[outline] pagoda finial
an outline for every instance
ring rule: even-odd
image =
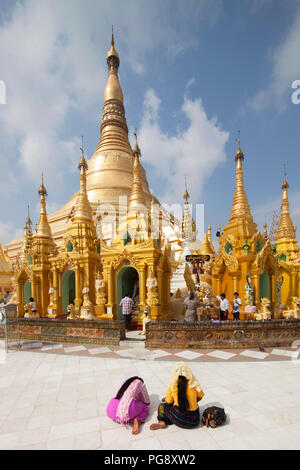
[[[30,216],[30,207],[28,204],[27,209],[27,217],[26,224],[29,228],[30,227],[32,226],[32,222]]]
[[[236,140],[236,141],[238,144],[238,148],[237,152],[235,156],[235,161],[240,160],[244,160],[244,155],[241,148],[240,141],[241,143],[240,134],[240,130],[238,130],[238,136]]]
[[[283,191],[285,189],[289,189],[289,185],[287,181],[287,175],[286,166],[285,162],[283,166],[284,168],[284,179],[282,187]]]
[[[118,68],[120,61],[119,56],[115,48],[114,32],[114,28],[112,24],[112,32],[111,47],[107,54],[107,61],[110,68],[112,67],[110,66],[115,66]],[[109,59],[113,58],[116,60],[113,62]]]
[[[185,191],[183,196],[185,200],[186,205],[187,204],[189,203],[189,199],[190,197],[189,193],[187,189],[187,177],[185,174]]]
[[[80,147],[81,153],[81,158],[78,165],[78,169],[80,170],[84,170],[84,171],[88,170],[88,166],[86,160],[85,161],[84,146],[84,136],[81,136],[82,140],[82,146]]]
[[[267,226],[267,222],[266,219],[263,226],[264,230],[264,237],[267,241],[268,237],[268,233],[267,230],[268,224]]]
[[[133,150],[133,155],[135,156],[137,153],[138,157],[141,157],[141,151],[139,146],[138,143],[137,128],[135,128],[134,136],[135,136],[136,141],[135,146]]]
[[[38,193],[40,196],[44,196],[44,197],[48,196],[47,190],[46,189],[44,185],[44,176],[42,172],[42,182],[39,188]]]

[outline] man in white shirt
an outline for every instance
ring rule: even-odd
[[[32,313],[36,314],[37,310],[36,304],[34,300],[34,298],[30,298],[29,301],[29,303],[31,306]]]
[[[226,298],[225,294],[224,293],[216,297],[220,302],[220,320],[223,321],[227,321],[228,319],[229,306],[229,302]]]
[[[239,296],[238,292],[235,292],[234,294],[233,307],[232,311],[234,319],[234,320],[239,321],[240,319],[240,308],[242,304],[242,302]]]

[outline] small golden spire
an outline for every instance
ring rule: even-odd
[[[44,176],[42,172],[42,182],[39,188],[38,193],[41,197],[42,195],[46,197],[47,196],[48,196],[47,190],[46,189],[44,185]]]
[[[290,216],[289,207],[289,202],[288,193],[289,185],[287,179],[286,167],[284,165],[284,180],[282,186],[283,193],[282,195],[281,214],[276,235],[276,240],[284,239],[288,239],[295,240],[296,238],[296,231]]]
[[[236,140],[238,143],[238,149],[235,157],[236,165],[236,184],[235,193],[232,206],[231,213],[230,222],[234,219],[247,219],[253,223],[253,220],[244,186],[243,167],[244,155],[241,149],[240,144],[240,131],[238,131],[239,135]]]
[[[85,161],[84,148],[84,144],[83,142],[84,138],[82,135],[82,145],[80,149],[82,153],[82,155],[78,165],[78,169],[81,170],[83,167],[86,172],[88,170],[88,166],[86,160]]]
[[[42,182],[39,188],[38,193],[40,197],[40,217],[36,230],[36,237],[41,238],[51,238],[52,236],[50,226],[48,220],[46,206],[46,198],[48,195],[47,191],[44,185],[44,178],[42,173]]]
[[[267,241],[268,238],[268,234],[267,229],[268,226],[266,221],[265,221],[263,226],[264,230],[264,237]]]
[[[212,253],[215,253],[215,250],[214,245],[212,239],[212,229],[211,225],[208,225],[208,229],[207,233],[208,239],[209,242],[211,247]]]
[[[240,130],[238,130],[238,139],[237,137],[236,142],[238,142],[238,148],[237,152],[235,156],[235,161],[239,160],[240,158],[243,162],[244,158],[244,153],[242,151],[240,144],[241,141],[240,136]]]
[[[27,206],[28,214],[26,222],[26,225],[31,228],[32,224],[32,222],[30,216],[30,207],[29,205]]]
[[[72,222],[80,222],[84,223],[93,221],[92,210],[91,206],[89,202],[87,194],[86,179],[86,171],[88,170],[88,166],[85,157],[84,153],[83,136],[82,137],[82,145],[80,149],[81,151],[81,158],[78,165],[78,169],[80,170],[80,188],[76,202],[74,212],[72,219]]]
[[[205,231],[204,238],[200,251],[199,249],[199,254],[214,254],[214,251],[213,251],[210,243],[208,237],[207,233]]]
[[[137,132],[137,128],[136,127],[134,134],[136,141],[135,146],[133,150],[133,155],[138,154],[139,158],[141,157],[141,152],[140,148],[138,144]]]
[[[185,201],[185,204],[188,204],[189,203],[189,199],[190,197],[189,193],[187,189],[187,178],[185,175],[185,191],[183,196]]]
[[[141,154],[137,139],[137,134],[135,131],[136,143],[133,153],[134,158],[133,167],[133,181],[132,188],[129,199],[129,212],[136,208],[144,206],[146,207],[146,202],[143,188],[142,183],[141,167],[139,159]]]

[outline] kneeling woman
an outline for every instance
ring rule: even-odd
[[[145,385],[142,379],[136,376],[130,378],[123,382],[117,393],[116,397],[111,399],[107,407],[107,416],[113,420],[123,425],[128,425],[129,423],[133,423],[133,427],[132,434],[138,434],[139,430],[139,424],[145,422],[145,419],[149,411],[149,406],[150,402],[148,393]]]
[[[165,428],[168,425],[174,424],[182,428],[191,429],[199,425],[200,417],[198,402],[203,398],[204,393],[199,383],[194,376],[190,368],[184,362],[180,362],[175,364],[166,397],[158,407],[158,423],[151,424],[150,429],[153,430]]]

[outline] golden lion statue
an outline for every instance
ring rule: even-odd
[[[73,304],[71,304],[67,306],[68,318],[66,319],[70,320],[77,319],[75,312],[75,308]]]
[[[255,320],[261,321],[270,320],[271,318],[271,312],[269,308],[271,304],[270,300],[266,298],[262,298],[261,301],[261,308],[258,313],[255,313],[254,316]]]
[[[297,297],[292,297],[290,302],[290,306],[288,310],[283,312],[283,315],[285,319],[289,319],[293,318],[296,319],[300,319],[300,299]]]

